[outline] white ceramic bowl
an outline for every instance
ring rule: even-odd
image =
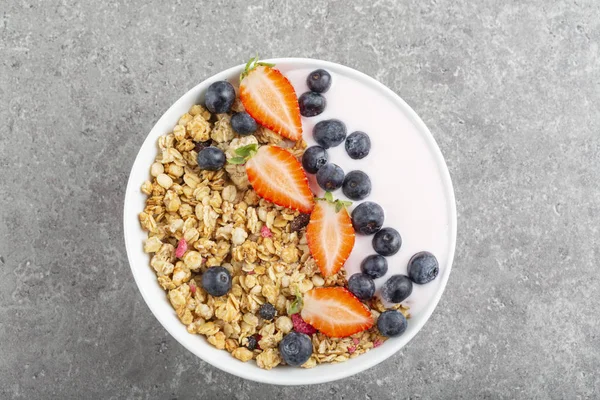
[[[426,250],[423,245],[429,237],[436,242],[435,254],[440,262],[440,274],[434,282],[422,286],[427,288],[416,295],[420,300],[410,305],[417,310],[409,321],[407,331],[400,337],[388,340],[383,345],[355,358],[339,364],[323,364],[311,369],[279,367],[269,371],[257,367],[254,362],[242,363],[223,350],[218,350],[209,344],[203,336],[189,334],[177,317],[149,264],[149,256],[142,251],[142,244],[147,235],[139,226],[138,215],[144,208],[145,197],[140,190],[142,183],[149,178],[149,168],[157,153],[157,138],[172,131],[178,120],[192,105],[202,101],[204,92],[213,81],[221,80],[236,81],[244,65],[234,67],[210,77],[187,92],[168,109],[149,133],[136,158],[129,177],[124,206],[124,231],[127,253],[132,272],[142,296],[157,319],[174,338],[191,352],[210,364],[226,372],[254,381],[283,385],[317,384],[344,378],[365,370],[387,359],[409,342],[423,326],[439,302],[450,274],[456,239],[456,208],[451,180],[442,155],[429,130],[415,112],[396,94],[373,78],[350,68],[330,62],[310,59],[283,58],[269,60],[286,75],[313,70],[321,67],[332,73],[335,85],[336,76],[350,79],[377,99],[381,99],[388,113],[396,113],[398,121],[389,121],[389,138],[374,137],[368,126],[352,128],[370,132],[374,145],[384,140],[399,149],[395,150],[381,146],[366,159],[371,159],[369,166],[376,169],[379,180],[373,184],[386,185],[387,199],[372,199],[385,204],[386,216],[397,206],[396,221],[405,219],[404,228],[400,228],[403,238],[403,247]],[[360,103],[364,99],[352,98],[352,92],[339,97],[338,113]],[[304,138],[309,141],[313,120],[304,118]],[[411,253],[405,251],[398,259],[403,265],[398,273],[405,273],[407,260]],[[295,79],[298,96],[306,88],[303,83]],[[349,269],[349,274],[357,270],[356,261]],[[378,107],[377,103],[370,101],[364,107]],[[420,245],[416,239],[411,243],[412,236],[421,238]],[[336,109],[328,98],[328,108]],[[425,198],[418,197],[429,193],[435,193]],[[338,90],[333,86],[329,93]],[[361,114],[359,108],[353,114]],[[372,175],[372,169],[364,169]],[[360,116],[353,115],[357,122]],[[343,120],[345,115],[337,115]]]

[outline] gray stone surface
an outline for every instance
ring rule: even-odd
[[[490,398],[600,398],[599,239],[600,194],[596,186],[600,170],[600,4],[597,0],[515,1],[420,0],[402,1],[244,1],[138,1],[4,0],[0,4],[0,396],[4,399],[122,399],[179,399],[200,398],[271,399],[303,397],[307,399]],[[122,205],[126,180],[138,148],[158,117],[189,88],[214,73],[241,62],[257,52],[263,57],[292,56],[320,58],[345,64],[372,75],[401,95],[428,123],[445,156],[454,181],[459,215],[459,236],[454,270],[440,305],[420,334],[396,356],[364,373],[342,381],[305,388],[276,387],[245,381],[208,366],[176,343],[156,321],[138,293],[128,267],[122,236]]]

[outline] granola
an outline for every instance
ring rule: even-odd
[[[228,164],[219,171],[200,170],[197,163],[198,142],[207,142],[222,149],[228,159],[235,156],[235,150],[249,144],[282,144],[285,138],[261,126],[255,135],[239,137],[230,126],[231,114],[211,114],[203,105],[194,105],[182,116],[172,132],[158,139],[158,155],[149,170],[150,180],[143,183],[141,190],[147,196],[145,208],[139,215],[140,225],[149,234],[142,247],[151,255],[150,264],[178,317],[191,334],[204,335],[209,343],[219,349],[224,349],[243,362],[254,360],[260,368],[271,369],[282,363],[278,348],[279,341],[294,328],[289,312],[298,293],[304,293],[316,287],[343,286],[347,284],[343,270],[327,278],[321,275],[309,250],[306,238],[307,217],[297,211],[279,206],[257,196],[250,186],[243,165]],[[351,359],[383,343],[386,339],[374,327],[346,338],[330,338],[319,332],[312,336],[313,355],[301,366],[308,369],[325,362],[337,363]],[[202,273],[212,266],[224,266],[232,276],[231,292],[221,297],[210,296],[202,287]],[[259,307],[268,301],[278,310],[274,320],[264,320],[258,315]],[[287,148],[299,159],[307,145],[302,139]],[[370,306],[374,319],[386,308],[375,298]],[[398,304],[395,308],[409,318],[408,309]],[[258,344],[252,349],[247,348],[250,337]],[[237,99],[233,109],[240,111],[244,108]]]

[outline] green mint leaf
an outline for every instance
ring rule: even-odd
[[[258,145],[256,144],[250,144],[236,149],[235,151],[236,155],[237,155],[241,157],[246,157],[250,156],[253,152],[255,153],[258,149]]]
[[[228,160],[228,163],[233,164],[243,164],[246,162],[246,158],[244,157],[233,157]]]

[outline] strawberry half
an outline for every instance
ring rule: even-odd
[[[315,288],[305,293],[303,297],[303,307],[301,313],[302,319],[329,337],[345,337],[370,328],[374,322],[371,313],[368,308],[346,289],[341,287],[327,287],[325,288]]]
[[[350,204],[339,200],[334,201],[331,193],[327,192],[324,199],[318,199],[311,214],[309,223],[307,227],[306,234],[309,248],[312,255],[323,276],[327,277],[336,274],[342,267],[349,256],[354,246],[355,240],[355,233],[350,216],[345,206]]]
[[[246,111],[260,124],[285,137],[295,141],[301,139],[302,133],[301,117],[297,97],[294,89],[290,82],[279,70],[272,68],[273,64],[260,63],[257,58],[253,58],[248,63],[240,78],[240,88],[239,95]]]
[[[310,213],[314,206],[313,195],[304,171],[299,161],[288,151],[280,147],[268,145],[260,147],[256,152],[252,151],[245,165],[249,181],[256,193],[261,197],[283,207],[291,208],[304,213]],[[238,163],[237,157],[228,161]]]

